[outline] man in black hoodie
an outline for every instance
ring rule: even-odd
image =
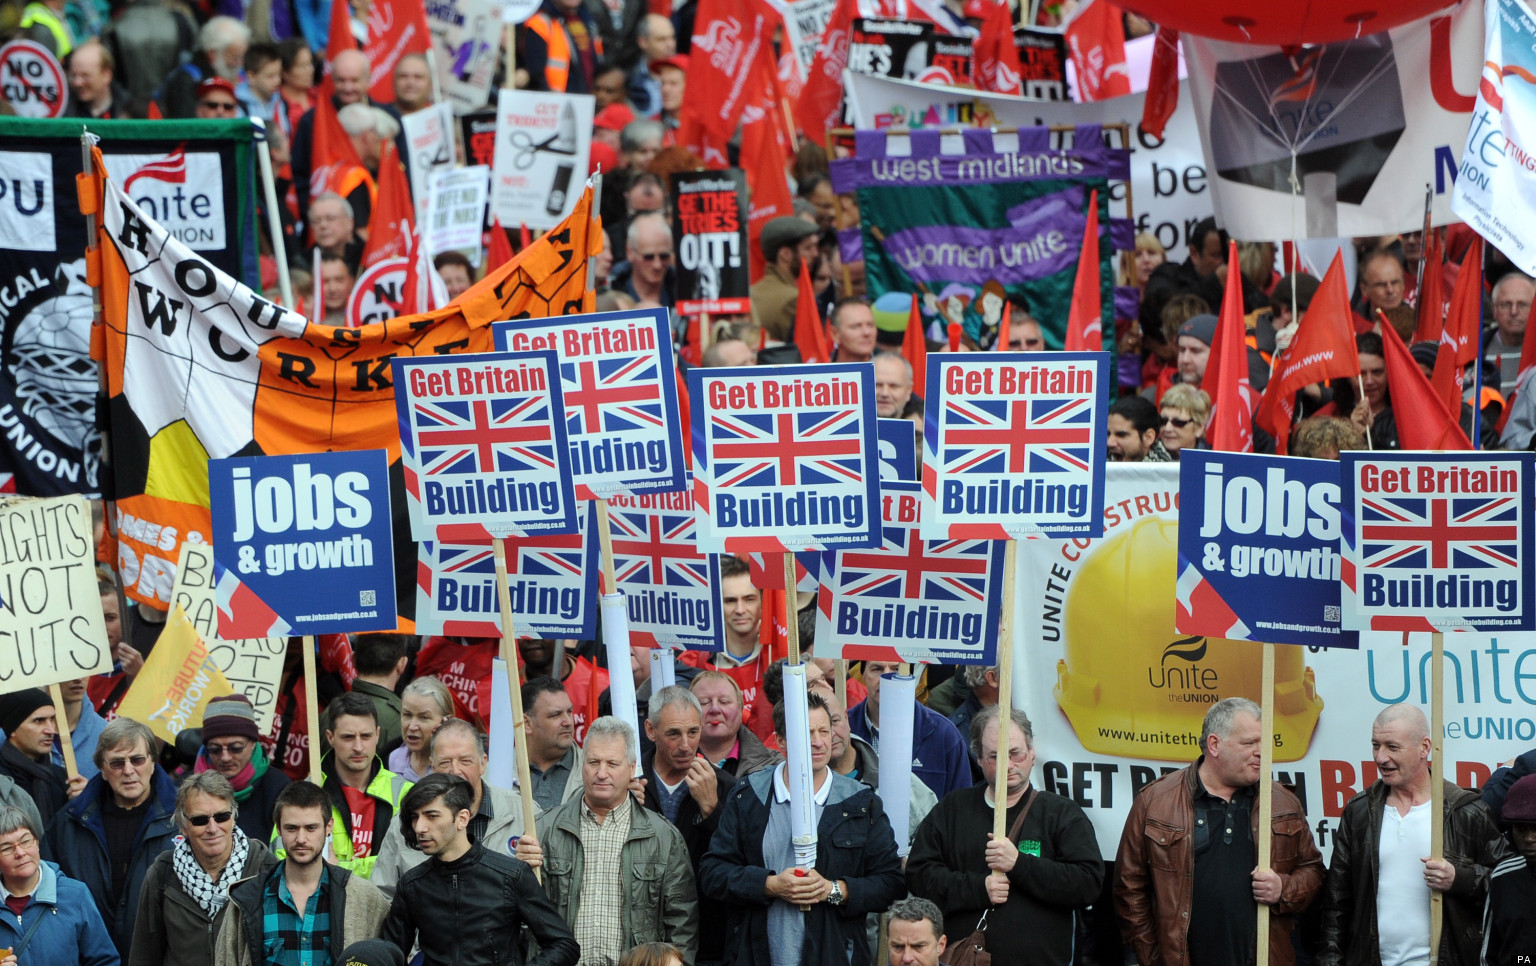
[[[0,774],[10,778],[31,797],[46,825],[72,797],[84,789],[86,780],[79,776],[69,780],[64,769],[51,763],[53,742],[58,732],[55,707],[48,692],[39,688],[30,688],[0,696],[0,729],[6,737],[0,748]]]

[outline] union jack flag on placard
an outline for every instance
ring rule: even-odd
[[[213,563],[218,617],[218,635],[225,640],[238,640],[290,635],[292,628],[278,614],[249,588],[235,572],[227,569],[216,558]]]
[[[1081,397],[1049,396],[1008,400],[946,399],[942,416],[945,429],[943,463],[947,472],[973,474],[1086,471],[1091,468],[1092,450],[1100,442],[1092,433],[1093,400]]]
[[[1368,569],[1518,568],[1519,562],[1520,513],[1515,496],[1472,497],[1468,498],[1376,496],[1361,498],[1361,524],[1362,565]]]
[[[412,420],[424,475],[511,472],[556,468],[557,464],[548,398],[538,394],[468,400],[421,401],[412,405]]]
[[[611,501],[609,518],[616,582],[626,597],[632,642],[652,647],[681,647],[688,650],[717,650],[723,647],[723,624],[720,605],[718,557],[700,551],[697,544],[697,523],[690,497],[685,493],[676,495],[658,495],[647,500],[619,497]]]

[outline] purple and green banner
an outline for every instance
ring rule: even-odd
[[[993,347],[1007,301],[1023,304],[1042,327],[1049,347],[1062,348],[1091,190],[1098,189],[1102,298],[1105,332],[1113,332],[1114,309],[1112,255],[1117,246],[1109,211],[1109,181],[1129,178],[1129,153],[1106,145],[1098,125],[1079,126],[1068,141],[1046,128],[1021,128],[1015,136],[977,128],[946,136],[935,130],[856,132],[856,156],[832,162],[834,190],[856,193],[861,215],[861,241],[870,298],[892,291],[918,294],[931,337],[942,338],[949,322],[958,322],[983,349]]]

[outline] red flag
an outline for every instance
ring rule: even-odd
[[[1252,391],[1249,379],[1241,278],[1236,241],[1229,242],[1229,262],[1223,302],[1202,386],[1212,400],[1212,412],[1205,437],[1214,451],[1253,452],[1252,420],[1253,412]]]
[[[858,13],[856,0],[839,0],[824,30],[799,101],[796,112],[805,133],[815,141],[824,142],[828,131],[839,124],[839,106],[842,95],[842,74],[847,64],[852,20]]]
[[[1424,240],[1422,256],[1423,270],[1423,279],[1416,298],[1417,316],[1414,342],[1438,342],[1444,327],[1445,305],[1443,288],[1444,284],[1444,250],[1437,231],[1432,231]]]
[[[1455,416],[1446,410],[1444,403],[1430,384],[1391,324],[1383,324],[1381,335],[1385,351],[1384,366],[1400,445],[1403,450],[1472,450],[1473,446],[1459,425],[1460,399],[1456,400]]]
[[[927,341],[919,309],[918,298],[914,294],[908,322],[904,334],[901,354],[912,367],[913,375],[913,392],[920,398],[926,398],[926,367]]]
[[[692,455],[691,444],[692,440],[691,415],[691,404],[685,376],[680,367],[675,365],[675,378],[678,396],[679,421],[682,428],[682,440],[686,466],[692,468]]]
[[[1273,371],[1254,419],[1256,424],[1276,439],[1277,453],[1285,455],[1295,410],[1295,394],[1306,386],[1331,379],[1355,377],[1360,369],[1356,348],[1353,317],[1341,254],[1336,254],[1300,323],[1288,348],[1276,357]]]
[[[759,111],[749,110],[743,122],[740,158],[747,178],[751,203],[748,221],[749,239],[749,273],[753,283],[760,279],[764,271],[760,240],[763,227],[773,218],[793,215],[793,198],[788,185],[786,170],[789,160],[789,133],[785,130],[783,113],[770,104]],[[769,70],[769,61],[765,58],[759,61],[759,71]]]
[[[1091,192],[1084,237],[1076,273],[1065,338],[1065,349],[1069,351],[1101,351],[1103,347],[1102,334],[1102,297],[1100,271],[1097,189]]]
[[[802,261],[798,282],[798,292],[794,325],[794,342],[799,351],[802,361],[808,363],[824,363],[832,360],[816,302],[815,294],[807,265]]]
[[[979,36],[974,43],[974,71],[976,84],[979,89],[1004,94],[1019,95],[1023,93],[1021,78],[1023,69],[1014,39],[1011,11],[1008,2],[994,2],[989,1],[989,11],[981,26]]]
[[[1514,385],[1509,395],[1512,400],[1514,394],[1519,391],[1527,374],[1536,364],[1536,338],[1525,338],[1522,343],[1522,350],[1518,365],[1518,370]],[[1533,332],[1532,324],[1536,322],[1536,302],[1533,306],[1528,318],[1526,333]],[[1506,406],[1505,413],[1509,412],[1510,407]]]
[[[1153,52],[1141,126],[1150,135],[1160,138],[1168,121],[1176,110],[1178,99],[1178,60],[1179,32],[1163,24],[1158,28]]]
[[[1482,237],[1476,235],[1456,279],[1435,362],[1432,382],[1435,392],[1450,413],[1459,414],[1463,396],[1465,367],[1476,359],[1480,324],[1482,289]]]
[[[524,250],[531,246],[533,240],[529,229],[526,223],[520,223],[519,228],[519,251]]]
[[[1066,29],[1068,49],[1075,66],[1079,100],[1087,102],[1107,99],[1132,93],[1126,59],[1122,9],[1104,0],[1090,0]]]
[[[486,275],[510,261],[514,254],[506,230],[500,225],[499,218],[493,222],[493,227],[486,257]]]
[[[786,591],[782,588],[761,589],[760,624],[760,657],[770,663],[778,658],[788,656],[788,641],[785,621],[786,607],[785,601]]]
[[[394,102],[393,73],[400,60],[407,54],[426,54],[431,46],[424,4],[400,0],[371,0],[368,13],[366,53],[371,68],[369,98],[378,104]],[[333,0],[333,5],[346,5],[340,0]]]
[[[152,120],[159,120],[164,118],[158,103],[152,99],[149,103],[147,109],[147,119]]]
[[[765,5],[756,0],[699,0],[691,46],[688,84],[689,94],[682,107],[683,117],[693,117],[713,140],[723,144],[733,136],[746,106],[762,103],[765,76],[758,68],[759,62],[768,63],[770,75],[777,75],[777,65],[773,58],[771,43],[776,24]]]
[[[999,351],[1010,351],[1011,335],[1011,322],[1012,302],[1005,302],[1000,324],[998,338],[994,348]]]
[[[310,196],[311,200],[328,191],[344,194],[344,181],[352,170],[363,167],[357,152],[339,119],[328,95],[315,98],[312,151],[313,163],[310,178]],[[337,5],[345,8],[345,3],[338,0]]]
[[[359,46],[352,30],[350,0],[334,0],[331,5],[331,11],[325,60],[328,65],[334,62],[337,55],[346,50],[357,50]],[[323,93],[327,99],[334,91],[331,79],[331,72],[327,69],[323,83]],[[321,99],[317,93],[317,100]]]
[[[411,249],[415,215],[408,179],[396,152],[395,143],[392,139],[385,143],[380,164],[378,202],[371,212],[368,238],[361,256],[360,268],[365,269],[385,259],[406,256]]]

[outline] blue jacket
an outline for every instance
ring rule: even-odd
[[[96,710],[89,699],[82,701],[81,715],[71,737],[78,773],[89,780],[99,773],[93,759],[99,737],[106,725],[106,721]],[[55,736],[52,762],[61,767],[65,766],[60,738]]]
[[[19,951],[18,960],[32,966],[119,966],[120,957],[85,886],[63,875],[55,864],[46,861],[41,865],[40,880],[28,904],[19,916],[7,909],[0,909],[0,947],[15,949],[31,931],[25,948]]]
[[[89,893],[113,943],[124,960],[128,955],[142,882],[157,856],[171,848],[177,831],[172,820],[176,796],[175,783],[158,765],[154,773],[148,815],[136,838],[123,895],[112,895],[112,875],[100,805],[103,796],[113,794],[101,776],[91,779],[83,793],[68,804],[51,822],[44,843],[51,857],[65,874],[83,885]]]
[[[870,945],[865,926],[866,914],[882,912],[907,891],[891,825],[874,790],[851,778],[833,773],[828,777],[834,784],[818,823],[816,871],[826,879],[847,882],[847,902],[840,907],[818,902],[805,914],[803,966],[869,966]],[[698,894],[719,898],[728,908],[727,931],[723,961],[738,966],[771,966],[767,913],[772,900],[765,893],[766,879],[775,871],[766,867],[763,848],[777,768],[767,768],[738,781],[721,805],[720,823],[699,869]]]
[[[967,742],[950,720],[918,702],[915,706],[912,772],[942,801],[950,792],[973,786]],[[875,744],[866,714],[867,701],[854,706],[848,713],[850,732]]]

